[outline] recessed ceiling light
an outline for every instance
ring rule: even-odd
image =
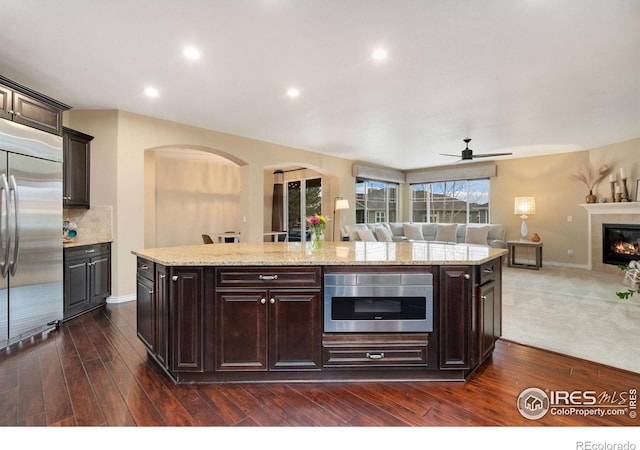
[[[188,46],[183,49],[183,55],[187,58],[191,60],[198,60],[200,57],[200,52],[197,48],[192,46]]]
[[[291,88],[287,90],[287,96],[294,98],[299,96],[300,94],[300,93],[299,89],[295,88]]]
[[[144,94],[148,97],[153,98],[157,98],[159,95],[160,94],[158,89],[154,87],[148,87],[144,89]]]
[[[374,49],[371,54],[371,58],[377,61],[380,61],[386,59],[388,55],[388,51],[384,48],[380,47]]]

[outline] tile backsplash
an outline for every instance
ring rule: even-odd
[[[71,220],[76,222],[77,226],[77,239],[83,241],[109,241],[113,239],[112,228],[112,205],[91,205],[91,209],[63,209],[63,220]],[[61,233],[62,231],[62,223],[61,226]]]

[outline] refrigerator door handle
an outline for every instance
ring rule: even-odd
[[[19,251],[19,204],[18,187],[15,178],[12,174],[9,179],[10,193],[13,193],[14,225],[14,234],[13,257],[9,262],[9,271],[12,277],[16,273]]]
[[[4,223],[1,225],[6,232],[4,237],[4,244],[3,248],[5,249],[4,255],[0,255],[1,260],[0,263],[0,272],[3,278],[7,277],[9,268],[9,264],[10,234],[10,230],[9,225],[10,221],[9,210],[9,187],[7,177],[5,173],[3,173],[0,178],[0,189],[2,197],[2,206],[3,210],[0,215],[3,215],[4,219]]]

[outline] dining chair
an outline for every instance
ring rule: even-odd
[[[204,244],[213,244],[214,242],[211,237],[207,234],[202,234],[202,237]]]

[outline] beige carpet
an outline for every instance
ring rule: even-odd
[[[560,267],[545,267],[538,271],[525,269],[509,268],[505,263],[503,270],[503,338],[529,345],[640,373],[640,294],[624,301],[618,298],[616,292],[628,289],[622,283],[624,272],[617,274],[605,274],[584,270]]]

